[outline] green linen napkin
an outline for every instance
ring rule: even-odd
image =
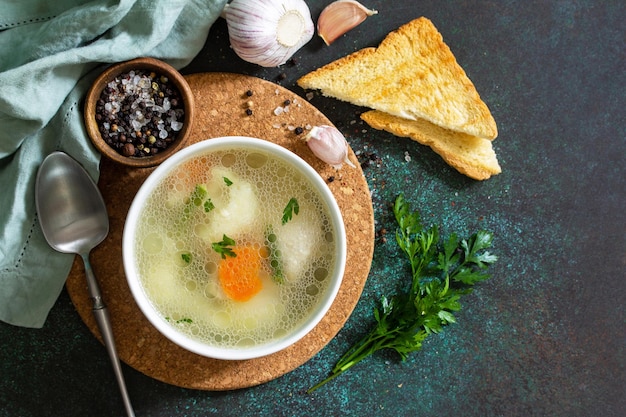
[[[93,79],[104,69],[104,65],[143,56],[149,56],[164,60],[177,68],[187,65],[204,45],[210,27],[219,16],[227,0],[55,0],[0,0],[0,320],[17,326],[42,327],[63,286],[75,256],[55,252],[45,241],[36,216],[34,193],[36,173],[43,158],[53,151],[62,150],[77,159],[96,180],[100,156],[88,140],[82,120],[82,100]]]

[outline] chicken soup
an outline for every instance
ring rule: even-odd
[[[145,292],[164,320],[189,336],[204,343],[226,348],[254,346],[277,340],[298,326],[321,301],[329,286],[330,277],[335,268],[336,234],[326,203],[310,181],[286,161],[263,150],[243,147],[227,150],[212,150],[188,160],[171,171],[154,189],[145,203],[136,229],[135,248],[137,269]]]

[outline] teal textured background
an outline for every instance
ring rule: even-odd
[[[377,237],[371,272],[358,305],[346,325],[329,345],[304,365],[282,377],[258,387],[228,392],[193,391],[164,384],[125,367],[127,383],[138,416],[396,416],[623,416],[626,412],[626,324],[623,305],[626,298],[626,169],[626,29],[626,3],[617,1],[362,1],[380,12],[327,48],[317,37],[296,54],[296,63],[268,70],[240,61],[230,49],[224,20],[217,21],[202,52],[184,72],[225,71],[243,73],[274,81],[304,96],[294,82],[307,72],[358,49],[377,45],[386,33],[423,14],[433,21],[494,114],[500,133],[494,145],[504,172],[485,182],[476,182],[459,175],[427,148],[409,140],[373,130],[358,120],[362,109],[317,95],[310,101],[343,131],[361,161],[373,197]],[[428,223],[437,223],[445,234],[455,231],[465,235],[482,228],[495,232],[494,252],[500,256],[490,279],[465,298],[457,323],[429,340],[404,363],[392,352],[380,352],[310,396],[304,390],[325,377],[334,363],[373,324],[372,310],[382,294],[390,294],[407,283],[407,267],[393,240],[394,220],[389,206],[401,191]],[[123,409],[104,349],[83,324],[64,291],[42,330],[22,329],[0,324],[0,416],[122,416]],[[327,2],[308,1],[314,20]],[[386,242],[380,231],[388,230]]]

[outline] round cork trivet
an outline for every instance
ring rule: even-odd
[[[162,336],[143,315],[134,301],[127,284],[123,268],[121,243],[125,218],[133,198],[141,185],[154,168],[127,168],[102,159],[99,187],[106,202],[110,220],[110,232],[106,240],[92,251],[91,262],[109,310],[118,353],[122,361],[139,371],[158,380],[181,387],[204,390],[230,390],[258,385],[276,378],[302,365],[324,347],[344,325],[360,297],[371,266],[374,242],[373,209],[368,186],[354,153],[350,149],[349,156],[357,167],[336,170],[314,157],[300,136],[294,132],[294,127],[307,127],[331,123],[321,112],[296,94],[276,84],[253,77],[227,73],[205,73],[186,76],[195,95],[196,116],[191,139],[188,144],[220,136],[252,136],[277,143],[293,151],[313,166],[326,181],[333,193],[342,212],[347,234],[347,262],[344,278],[335,301],[321,322],[301,340],[287,349],[265,357],[250,360],[228,361],[207,358],[187,351]],[[98,339],[102,340],[93,316],[82,263],[77,256],[66,284],[71,299],[84,322]]]

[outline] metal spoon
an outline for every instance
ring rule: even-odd
[[[98,188],[86,171],[79,163],[63,152],[53,152],[44,159],[37,174],[36,183],[36,207],[42,231],[46,240],[51,247],[62,253],[74,253],[80,255],[84,263],[89,292],[93,302],[93,312],[110,358],[128,416],[135,416],[130,402],[115,345],[107,308],[103,301],[98,284],[89,261],[90,251],[105,239],[109,231],[109,222],[105,204]]]

